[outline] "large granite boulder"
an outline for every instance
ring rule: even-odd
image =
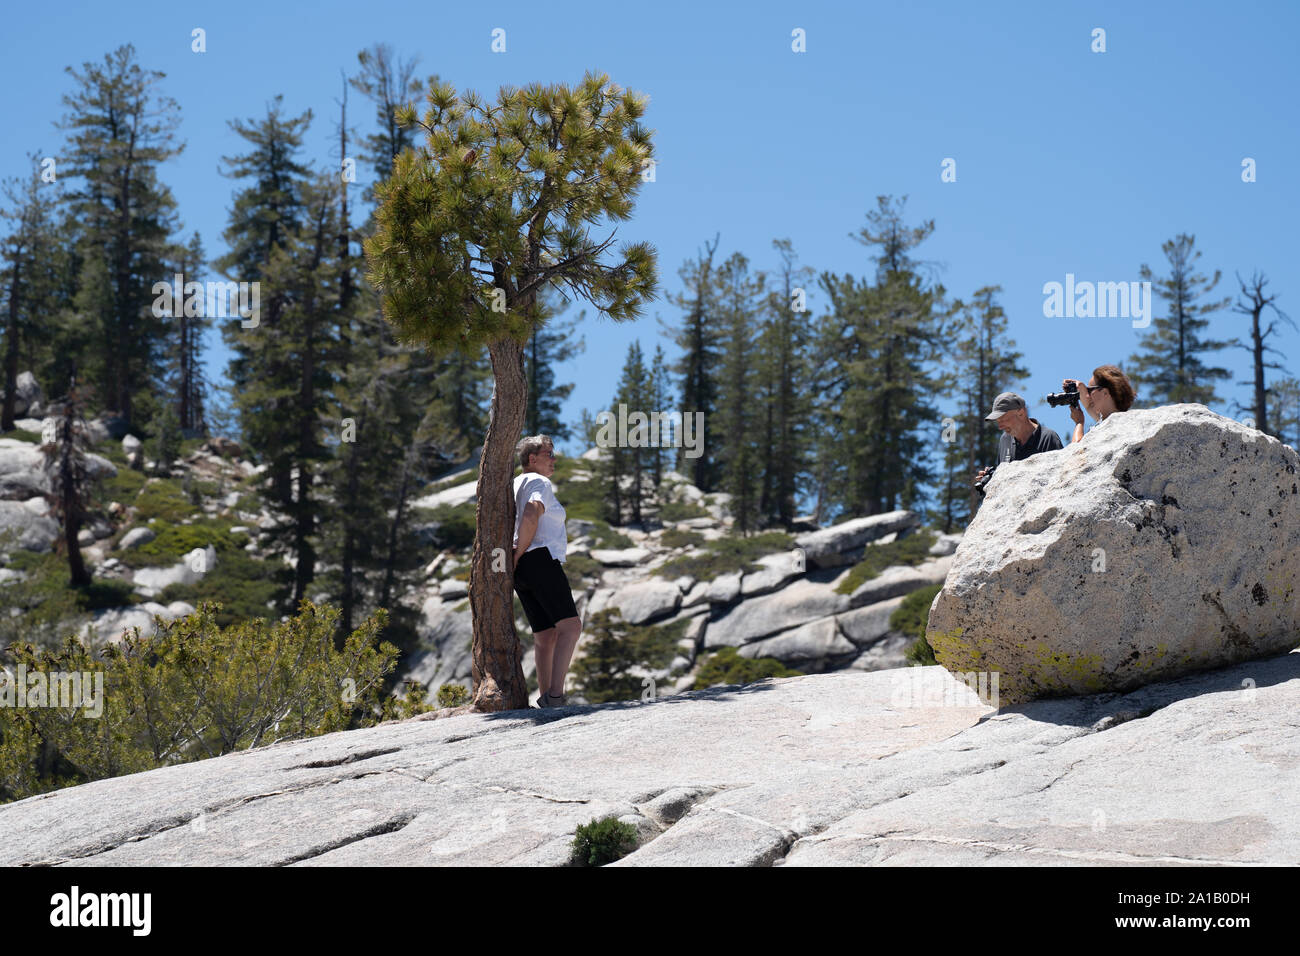
[[[15,384],[15,404],[14,408],[16,416],[26,416],[40,414],[42,402],[44,397],[40,386],[32,372],[25,371],[18,374]],[[3,400],[3,389],[0,387],[0,400]]]
[[[60,535],[58,522],[49,514],[49,505],[44,498],[31,498],[24,501],[0,500],[0,548],[12,536],[11,544],[22,549],[39,552],[49,552]]]
[[[1128,690],[1153,681],[1287,651],[1300,643],[1300,461],[1295,449],[1197,404],[1181,404],[1114,415],[1075,445],[999,466],[930,612],[927,637],[939,662],[953,672],[996,671],[1003,705],[1039,697]]]
[[[682,593],[676,583],[660,578],[651,577],[645,580],[623,585],[614,589],[597,591],[589,609],[593,613],[609,609],[618,609],[622,620],[636,626],[658,620],[677,611],[681,603]]]
[[[46,459],[37,444],[20,440],[0,438],[0,500],[25,500],[46,494],[50,491],[49,479],[45,469]],[[93,482],[116,474],[116,467],[107,459],[92,453],[86,453],[85,458],[87,476]]]
[[[739,647],[751,641],[810,623],[820,618],[831,616],[849,608],[849,597],[836,592],[831,585],[804,579],[797,581],[776,592],[742,601],[707,627],[704,646],[710,650],[726,646]]]
[[[919,516],[912,511],[901,510],[852,519],[824,529],[799,535],[796,539],[796,545],[803,550],[808,566],[819,568],[835,567],[855,563],[862,559],[864,546],[868,543],[909,529],[919,524]]]

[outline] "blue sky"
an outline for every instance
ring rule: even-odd
[[[1127,360],[1140,333],[1124,318],[1044,318],[1042,284],[1073,274],[1081,281],[1135,281],[1142,262],[1163,273],[1162,242],[1181,232],[1194,233],[1204,271],[1223,270],[1219,295],[1236,295],[1235,272],[1265,271],[1283,309],[1300,318],[1300,243],[1286,213],[1300,209],[1300,137],[1296,122],[1298,4],[1288,2],[1224,3],[657,3],[608,5],[571,19],[565,5],[384,2],[63,3],[56,17],[34,3],[9,8],[0,47],[7,121],[0,176],[24,175],[28,150],[57,155],[64,135],[53,126],[72,81],[62,70],[133,42],[141,65],[167,73],[161,88],[180,103],[185,151],[161,171],[179,203],[186,234],[198,229],[210,256],[218,256],[235,183],[217,174],[219,156],[244,150],[226,121],[261,116],[273,95],[283,93],[287,113],[315,112],[305,156],[332,166],[341,69],[355,73],[358,50],[386,41],[404,58],[419,55],[418,77],[431,74],[494,98],[500,84],[579,81],[588,68],[651,97],[644,124],[656,130],[657,182],[643,186],[633,220],[619,225],[619,239],[649,241],[657,247],[663,291],[636,323],[614,324],[587,308],[585,354],[562,367],[560,381],[577,383],[565,413],[607,407],[629,342],[638,337],[648,352],[663,334],[656,318],[679,319],[663,293],[679,290],[677,269],[719,232],[719,261],[738,249],[758,268],[777,268],[772,239],[789,237],[802,263],[815,269],[869,275],[868,250],[852,239],[879,194],[908,195],[909,220],[934,219],[937,229],[916,255],[939,262],[949,295],[967,298],[982,284],[1000,284],[1011,333],[1032,372],[1021,389],[1039,419],[1068,436],[1068,415],[1041,402],[1065,375],[1087,379],[1094,365]],[[1224,311],[1209,330],[1217,339],[1245,333],[1245,318]],[[349,100],[354,129],[370,133],[372,109],[355,92]],[[1276,343],[1300,370],[1299,337],[1288,328]],[[1232,349],[1220,361],[1245,377],[1248,355]],[[208,53],[191,53],[190,30],[206,29]],[[227,355],[214,333],[210,359],[218,375]],[[506,29],[507,53],[491,52],[491,30]],[[1241,182],[1242,158],[1257,161],[1257,182]],[[955,159],[957,182],[940,182],[941,161]],[[1093,28],[1106,30],[1106,53],[1091,53]],[[806,31],[807,53],[790,51],[794,28]],[[1230,384],[1220,394],[1246,402],[1247,388]],[[826,300],[813,288],[808,307],[818,315]]]

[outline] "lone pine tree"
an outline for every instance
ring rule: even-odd
[[[440,351],[486,344],[495,378],[490,417],[480,462],[469,594],[473,620],[473,705],[480,710],[516,709],[527,705],[520,644],[514,630],[512,550],[514,503],[511,487],[514,449],[528,410],[523,348],[542,316],[537,301],[545,285],[566,286],[614,320],[634,319],[656,290],[656,251],[647,243],[624,244],[621,261],[609,267],[600,260],[615,236],[593,241],[586,226],[605,215],[615,220],[628,220],[653,152],[652,133],[640,124],[647,100],[590,71],[577,86],[531,84],[523,89],[502,87],[496,105],[488,108],[472,90],[461,97],[449,83],[431,83],[422,120],[410,106],[397,111],[402,125],[419,124],[426,134],[424,145],[400,153],[390,179],[377,185],[377,230],[364,244],[373,284],[382,291],[384,313],[402,341]]]

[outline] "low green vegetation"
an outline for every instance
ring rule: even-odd
[[[53,554],[14,551],[7,567],[26,576],[0,583],[0,648],[14,642],[22,641],[40,647],[53,647],[79,620],[98,610],[135,604],[142,600],[129,582],[96,577],[87,588],[72,588],[66,559]]]
[[[217,519],[201,517],[188,524],[169,524],[155,518],[148,526],[155,532],[156,538],[126,551],[115,552],[115,556],[125,565],[132,568],[173,565],[195,549],[205,549],[210,545],[217,551],[219,558],[235,551],[242,551],[251,540],[246,533],[232,533],[231,528],[238,524],[230,519]]]
[[[380,639],[387,613],[378,611],[349,635],[341,648],[335,648],[338,609],[303,602],[296,616],[282,622],[251,621],[228,627],[219,626],[214,607],[205,605],[192,615],[162,624],[157,634],[147,638],[128,635],[96,654],[72,636],[51,651],[16,643],[9,648],[13,665],[32,673],[90,673],[93,679],[79,707],[0,707],[0,801],[9,801],[63,787],[360,726],[406,715],[401,702],[379,696],[384,677],[396,665],[397,649]]]
[[[682,555],[668,561],[653,572],[657,575],[673,579],[684,575],[699,580],[711,580],[721,575],[759,570],[761,566],[755,563],[756,559],[765,555],[793,550],[795,542],[794,536],[778,531],[770,531],[750,536],[730,535],[702,543],[702,554]]]
[[[172,584],[156,598],[161,603],[183,601],[195,606],[206,601],[222,605],[215,613],[218,623],[224,627],[243,620],[277,617],[279,605],[289,593],[292,569],[281,561],[256,557],[240,549],[226,550],[218,549],[217,563],[193,584]]]
[[[118,467],[115,475],[103,479],[99,485],[100,495],[105,502],[112,501],[117,501],[126,506],[132,506],[148,478],[142,472],[134,471],[123,464]]]
[[[694,548],[704,547],[707,539],[700,533],[686,529],[666,528],[660,536],[659,542],[663,547],[675,549]]]
[[[602,518],[589,519],[593,526],[588,534],[591,538],[594,546],[599,549],[617,550],[632,547],[634,543],[631,538],[616,529]]]
[[[637,849],[636,829],[632,825],[621,822],[614,816],[608,816],[577,826],[572,844],[573,851],[571,861],[574,865],[591,867],[602,866],[615,861]]]
[[[584,630],[589,636],[582,655],[573,662],[572,671],[576,690],[593,705],[612,701],[641,699],[651,689],[647,679],[630,673],[631,669],[658,670],[667,667],[678,652],[677,643],[684,635],[688,622],[683,620],[666,625],[633,625],[623,621],[619,608],[607,608],[589,616],[584,622]]]
[[[775,658],[748,658],[740,656],[735,647],[725,647],[710,656],[701,666],[691,689],[699,690],[718,685],[745,684],[770,678],[802,676],[803,672],[788,668]]]
[[[885,544],[869,544],[865,546],[863,559],[853,566],[847,576],[836,588],[837,593],[850,594],[867,581],[873,579],[889,567],[901,565],[914,566],[931,559],[930,550],[938,539],[933,532],[920,530]]]
[[[658,516],[662,522],[673,522],[689,520],[693,518],[710,517],[709,511],[698,503],[689,501],[670,501],[662,503]]]
[[[120,500],[124,505],[132,505],[136,510],[136,523],[147,523],[155,519],[170,524],[181,524],[185,519],[194,517],[195,510],[180,480],[169,478],[153,478],[147,480],[134,499]],[[120,469],[119,474],[137,474],[127,469]]]
[[[440,685],[436,697],[439,708],[453,708],[462,706],[469,703],[470,699],[469,690],[462,685],[453,683]]]
[[[9,431],[0,433],[0,437],[38,444],[42,443],[42,436],[38,433],[18,428]]]
[[[923,588],[908,595],[892,613],[890,619],[890,629],[914,639],[905,653],[905,657],[910,663],[918,665],[933,665],[937,663],[933,650],[925,639],[930,607],[935,597],[942,588],[942,583]]]
[[[598,579],[603,571],[603,565],[585,553],[571,553],[566,556],[564,570],[571,589],[576,592],[587,587],[583,579]]]

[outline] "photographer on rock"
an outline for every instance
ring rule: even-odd
[[[984,420],[995,422],[1003,434],[999,437],[998,463],[1016,460],[1022,460],[1038,453],[1063,449],[1063,442],[1054,430],[1041,426],[1037,420],[1029,417],[1025,401],[1017,393],[1005,392],[998,395],[994,402],[992,411]],[[983,493],[996,465],[981,469],[974,479],[973,486]]]
[[[1084,408],[1098,423],[1097,427],[1114,413],[1128,411],[1135,399],[1135,390],[1126,375],[1116,365],[1103,365],[1095,369],[1090,383],[1086,384],[1079,380],[1063,379],[1063,394],[1048,396],[1049,404],[1056,405],[1070,403],[1071,417],[1075,424],[1071,443],[1081,442],[1084,436]],[[1069,400],[1072,393],[1077,397]]]

